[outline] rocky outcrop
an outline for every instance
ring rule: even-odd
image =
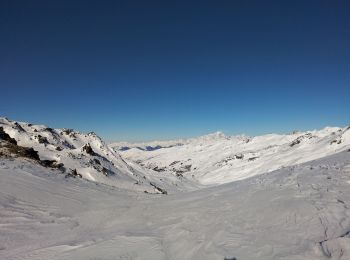
[[[37,151],[36,151],[32,148],[19,146],[16,144],[12,143],[8,141],[2,141],[1,144],[0,148],[3,150],[2,153],[12,157],[22,157],[31,159],[36,161],[40,161],[40,159]]]
[[[40,144],[49,144],[49,143],[46,137],[39,135],[38,134],[35,138],[37,139]]]
[[[310,133],[306,133],[306,134],[300,136],[294,140],[288,145],[291,147],[292,147],[299,144],[304,140],[311,139],[315,137]]]
[[[96,154],[93,150],[89,143],[87,144],[82,147],[82,151],[84,151],[88,154],[93,156],[97,155]]]
[[[1,139],[10,143],[17,145],[17,141],[13,138],[12,138],[4,131],[3,127],[0,127],[0,139]]]
[[[42,166],[47,167],[53,168],[62,169],[64,165],[63,163],[60,163],[54,160],[41,160],[40,163]]]
[[[154,187],[159,193],[167,195],[167,191],[166,190],[159,187],[155,184],[151,182],[150,181],[150,185]]]
[[[66,178],[72,177],[75,178],[77,177],[82,178],[82,175],[78,173],[76,169],[71,169],[69,173],[65,175],[65,179]]]

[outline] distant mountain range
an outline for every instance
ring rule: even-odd
[[[175,174],[180,177],[194,180],[203,185],[217,185],[250,177],[259,174],[321,158],[350,148],[350,127],[341,128],[337,127],[327,127],[323,129],[304,132],[294,132],[290,134],[271,134],[251,137],[243,135],[235,136],[227,136],[220,132],[185,140],[164,141],[145,143],[113,143],[109,145],[113,150],[120,153],[123,158],[137,163],[142,167],[167,174]]]

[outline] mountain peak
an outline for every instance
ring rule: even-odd
[[[225,139],[224,140],[230,139],[229,137],[224,134],[224,133],[220,131],[216,131],[216,132],[194,138],[194,139],[199,140],[197,139],[202,140],[207,140],[205,141],[214,140],[221,140]]]

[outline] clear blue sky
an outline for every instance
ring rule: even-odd
[[[193,136],[220,130],[230,134],[244,133],[252,135],[273,132],[286,132],[296,129],[312,129],[330,125],[344,126],[350,123],[350,1],[161,1],[19,1],[9,0],[0,2],[0,115],[19,120],[45,124],[55,127],[68,127],[86,131],[93,130],[108,140],[139,140],[162,139]]]

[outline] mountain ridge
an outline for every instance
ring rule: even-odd
[[[344,150],[350,147],[350,134],[349,127],[326,127],[322,129],[302,132],[295,132],[288,134],[268,134],[259,136],[249,137],[244,135],[230,136],[225,136],[220,133],[216,133],[195,138],[188,139],[176,145],[171,141],[165,145],[152,146],[158,149],[146,149],[152,145],[157,145],[157,142],[145,143],[143,147],[138,144],[129,147],[125,149],[120,150],[120,146],[113,144],[108,145],[113,149],[120,152],[122,157],[135,162],[146,168],[164,172],[171,172],[183,176],[191,176],[202,184],[207,185],[216,185],[245,178],[277,169],[281,167],[289,166],[324,157]]]

